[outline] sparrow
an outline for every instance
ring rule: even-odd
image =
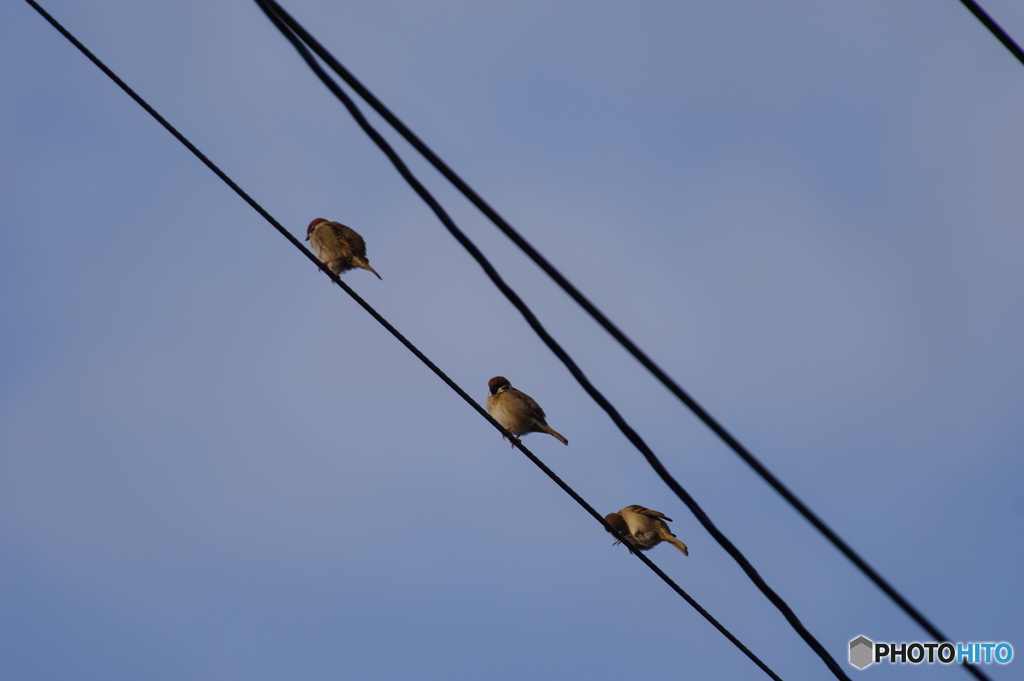
[[[506,377],[496,376],[488,382],[489,392],[486,398],[487,411],[496,421],[517,438],[521,435],[533,432],[548,433],[567,446],[568,440],[559,433],[547,425],[545,413],[533,399],[524,393],[512,387]]]
[[[328,221],[322,218],[316,218],[309,224],[305,240],[309,241],[318,258],[336,275],[357,267],[370,271],[380,279],[380,275],[369,265],[366,255],[366,247],[364,239],[355,231],[341,223]]]
[[[627,546],[633,554],[633,547],[643,551],[649,550],[663,541],[671,543],[685,555],[689,555],[687,546],[682,542],[670,531],[666,521],[672,520],[660,512],[637,505],[629,505],[618,512],[609,514],[605,517],[605,521],[617,531],[627,541]],[[617,541],[612,545],[621,543]]]

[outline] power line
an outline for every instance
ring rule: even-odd
[[[454,391],[504,436],[510,439],[517,448],[615,537],[628,546],[628,541],[609,525],[597,511],[518,440],[491,417],[489,413],[370,305],[334,273],[322,267],[322,263],[299,241],[186,138],[47,12],[33,0],[26,0],[34,9],[199,159],[297,248],[325,274]],[[756,656],[643,553],[635,550],[635,555],[770,677],[777,681],[783,680]]]
[[[408,168],[401,158],[373,126],[365,118],[351,99],[323,70],[298,38],[267,3],[257,0],[257,3],[329,89],[336,95],[357,123],[389,159],[402,177],[433,211],[448,230],[476,261],[495,285],[522,315],[533,330],[566,367],[588,394],[607,414],[625,436],[641,453],[659,476],[686,505],[702,525],[736,562],[759,590],[780,612],[805,642],[822,660],[837,678],[849,681],[849,678],[832,656],[803,624],[792,609],[764,580],[745,556],[714,523],[691,495],[678,483],[636,431],[629,425],[610,402],[591,382],[571,357],[546,330],[532,311],[503,279],[479,249],[457,226],[444,209]]]
[[[396,116],[365,86],[274,0],[256,0],[263,8],[270,7],[286,25],[412,146],[507,236],[660,382],[714,432],[743,460],[902,610],[938,641],[949,640],[932,622],[892,585],[715,419],[673,379],[666,373],[588,299]],[[972,664],[966,668],[977,678],[984,680],[989,678]],[[319,67],[309,63],[315,71]],[[318,73],[326,84],[325,77]]]
[[[960,0],[963,5],[1012,53],[1021,64],[1024,64],[1024,51],[1009,35],[980,5],[972,0]]]

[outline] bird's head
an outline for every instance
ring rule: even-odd
[[[623,517],[618,513],[611,513],[605,516],[605,520],[621,537],[625,537],[629,535],[629,529]],[[620,543],[617,540],[616,543]]]
[[[327,220],[323,218],[316,218],[309,223],[307,230],[307,234],[304,240],[308,241],[312,232],[317,225],[322,222],[327,222]]]
[[[503,391],[511,388],[510,382],[504,376],[496,376],[488,381],[488,386],[490,394],[495,395]]]

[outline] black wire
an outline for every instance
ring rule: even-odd
[[[1023,65],[1024,63],[1024,51],[1006,32],[980,5],[972,0],[959,0]]]
[[[485,215],[658,380],[689,408],[743,460],[902,610],[938,641],[949,640],[923,613],[914,606],[762,463],[719,423],[691,396],[630,339],[460,177],[310,34],[274,0],[256,1],[271,7],[286,25],[297,35],[411,145]],[[971,673],[981,680],[988,678],[974,666],[968,666]]]
[[[34,9],[141,106],[166,129],[295,246],[325,274],[450,387],[537,466],[554,482],[568,494],[618,540],[628,545],[627,540],[621,535],[587,502],[499,423],[469,395],[371,306],[334,273],[321,267],[321,261],[264,209],[126,84],[48,13],[33,0],[26,0]],[[644,554],[638,550],[633,553],[770,677],[778,681],[783,681],[709,613]]]
[[[675,480],[651,449],[605,397],[589,380],[575,362],[547,331],[534,314],[518,295],[501,277],[493,266],[471,240],[460,230],[444,209],[412,173],[394,150],[380,134],[366,119],[348,96],[323,70],[298,38],[282,21],[268,3],[256,0],[259,5],[331,91],[338,97],[357,123],[390,160],[398,172],[433,211],[449,231],[478,263],[492,281],[523,316],[540,338],[563,363],[582,387],[604,410],[620,430],[641,453],[662,479],[687,506],[703,526],[738,564],[758,588],[781,613],[795,630],[838,678],[849,679],[837,662],[802,623],[790,607],[767,583],[743,554],[713,522],[692,496]]]

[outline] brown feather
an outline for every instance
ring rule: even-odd
[[[549,434],[567,445],[567,439],[548,425],[544,411],[531,397],[520,391],[511,387],[506,378],[498,376],[489,381],[489,392],[486,398],[486,404],[489,414],[515,437],[528,433],[536,432]]]
[[[625,537],[631,547],[644,551],[649,550],[663,541],[670,543],[683,553],[688,556],[688,547],[671,532],[666,522],[671,520],[660,512],[637,505],[630,505],[620,510],[618,514],[628,529],[629,535]]]
[[[337,274],[356,268],[364,269],[373,273],[380,279],[380,275],[370,266],[366,254],[366,246],[364,238],[349,227],[340,223],[318,219],[309,224],[307,238],[318,257],[331,271]]]

